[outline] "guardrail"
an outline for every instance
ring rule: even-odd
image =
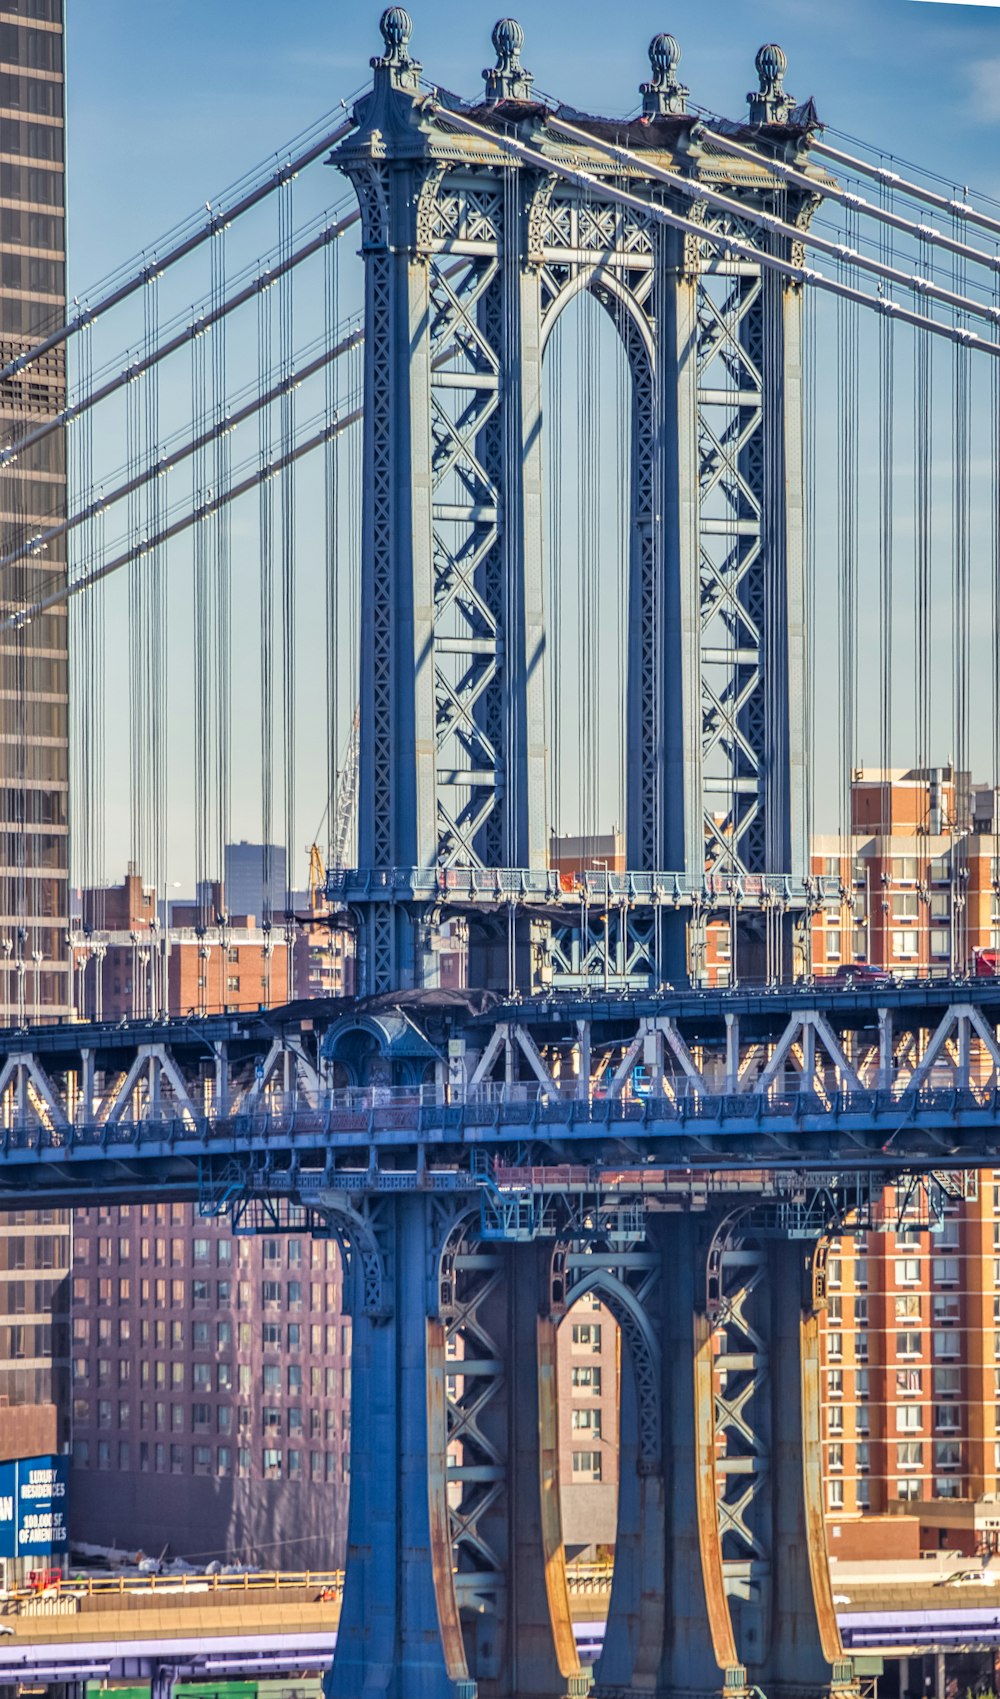
[[[27,1614],[25,1606],[36,1607],[30,1614],[39,1614],[38,1607],[79,1603],[87,1599],[147,1595],[158,1600],[173,1595],[268,1592],[292,1589],[320,1589],[322,1594],[338,1596],[343,1592],[344,1570],[258,1572],[248,1570],[234,1573],[183,1572],[179,1574],[132,1574],[77,1576],[64,1576],[41,1589],[25,1587],[10,1591],[0,1599],[0,1614]]]

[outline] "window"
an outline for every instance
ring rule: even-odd
[[[573,1389],[596,1396],[601,1396],[601,1383],[602,1371],[600,1366],[580,1365],[574,1365],[571,1370],[572,1384]]]
[[[173,1474],[180,1474],[184,1473],[185,1452],[186,1448],[180,1445],[172,1444],[170,1448],[170,1472]]]
[[[844,1483],[842,1479],[832,1479],[827,1482],[827,1496],[828,1508],[832,1510],[842,1509],[844,1505]]]
[[[281,1479],[282,1451],[266,1447],[263,1452],[262,1466],[265,1479]]]
[[[840,1361],[843,1357],[843,1335],[838,1331],[831,1331],[827,1336],[827,1356],[830,1361]]]
[[[211,1406],[204,1402],[195,1402],[192,1406],[192,1426],[195,1431],[207,1431],[211,1425]]]
[[[958,1431],[960,1424],[960,1415],[959,1406],[952,1404],[944,1404],[934,1406],[934,1426],[937,1431]]]
[[[287,1374],[287,1390],[290,1396],[297,1396],[301,1394],[302,1388],[302,1369],[300,1364],[293,1364],[288,1367]]]
[[[265,1349],[280,1350],[281,1342],[281,1325],[276,1322],[263,1322],[262,1327],[262,1343]]]
[[[600,1451],[578,1451],[574,1450],[572,1454],[572,1476],[579,1481],[599,1482],[602,1478],[602,1457]]]
[[[961,1390],[960,1377],[960,1370],[956,1368],[935,1368],[933,1372],[933,1388],[935,1397],[959,1396]],[[1000,1373],[997,1373],[998,1393],[1000,1393]]]
[[[950,955],[950,933],[946,927],[930,927],[930,952],[933,957],[947,959]]]
[[[232,1325],[227,1319],[217,1323],[216,1342],[217,1349],[221,1351],[230,1349],[232,1344]]]
[[[960,1334],[942,1330],[933,1332],[932,1341],[934,1357],[938,1359],[957,1359],[960,1354]]]
[[[589,1323],[572,1324],[571,1344],[574,1349],[589,1350],[595,1353],[600,1352],[602,1331],[601,1324]]]
[[[896,1465],[898,1469],[916,1469],[922,1467],[923,1453],[922,1443],[909,1441],[898,1444],[896,1448]]]
[[[210,1391],[212,1382],[212,1364],[205,1362],[194,1362],[192,1366],[192,1390],[199,1391]]]
[[[194,1445],[193,1451],[192,1471],[194,1475],[209,1475],[212,1471],[212,1452],[210,1447],[205,1445]]]
[[[263,1391],[277,1393],[281,1391],[281,1369],[279,1364],[269,1364],[263,1366]]]
[[[844,1411],[842,1405],[831,1405],[828,1410],[827,1417],[828,1432],[832,1435],[844,1433]]]
[[[918,1257],[896,1259],[895,1264],[895,1280],[898,1285],[919,1283],[920,1277],[920,1261]]]
[[[936,1470],[957,1470],[961,1468],[961,1442],[953,1440],[935,1441],[934,1450],[934,1464]]]
[[[870,1447],[867,1441],[856,1444],[855,1453],[855,1459],[856,1467],[859,1473],[866,1473],[870,1468]]]
[[[921,1369],[908,1368],[896,1371],[896,1390],[898,1395],[919,1395],[922,1389],[922,1373]]]
[[[196,1351],[208,1351],[210,1347],[210,1338],[209,1325],[207,1321],[193,1321],[192,1326],[192,1349]]]
[[[827,1284],[829,1288],[839,1288],[842,1283],[842,1260],[838,1257],[829,1257],[827,1264]]]
[[[232,1391],[232,1366],[228,1363],[218,1363],[217,1368],[217,1391],[222,1392]]]
[[[827,1446],[827,1467],[829,1471],[843,1471],[843,1446],[840,1442]]]
[[[867,1288],[869,1281],[869,1259],[865,1257],[856,1257],[854,1263],[854,1282],[856,1288]]]
[[[572,1409],[572,1430],[589,1432],[594,1438],[600,1438],[602,1433],[602,1413],[600,1408],[584,1407]]]
[[[958,1294],[949,1294],[934,1295],[933,1302],[933,1319],[936,1324],[942,1323],[946,1324],[957,1323],[960,1319],[960,1302]]]
[[[922,1429],[922,1411],[919,1405],[911,1404],[904,1404],[896,1406],[895,1417],[896,1432],[916,1432]]]
[[[262,1418],[265,1431],[280,1434],[281,1430],[281,1411],[274,1407],[264,1407]]]
[[[232,1474],[232,1454],[229,1446],[219,1446],[217,1452],[216,1474],[221,1477],[226,1477]]]
[[[898,1358],[920,1357],[922,1350],[922,1337],[919,1332],[911,1331],[896,1333],[896,1352]]]
[[[867,1479],[859,1478],[855,1484],[855,1496],[857,1508],[861,1510],[869,1509],[871,1505],[871,1484]]]
[[[831,1399],[843,1397],[843,1371],[839,1369],[832,1369],[827,1372],[827,1387],[828,1395]]]
[[[210,1259],[210,1243],[208,1239],[204,1238],[196,1238],[193,1242],[193,1261],[196,1263],[207,1263]]]
[[[890,900],[891,904],[891,917],[892,921],[909,920],[916,920],[918,916],[918,898],[916,890],[892,893]]]
[[[191,1285],[192,1301],[196,1304],[208,1304],[210,1300],[210,1294],[209,1281],[202,1279],[193,1279]]]
[[[940,1498],[958,1498],[961,1493],[961,1480],[958,1476],[935,1477],[934,1484],[934,1496]]]
[[[273,1281],[263,1281],[262,1286],[262,1302],[266,1305],[277,1307],[281,1304],[281,1283]]]

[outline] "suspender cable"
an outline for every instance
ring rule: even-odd
[[[324,449],[324,524],[326,641],[325,645],[327,766],[326,803],[327,837],[326,867],[332,866],[334,825],[339,813],[338,753],[340,748],[339,727],[339,696],[341,637],[340,614],[342,590],[337,529],[339,463],[339,440],[331,434]],[[329,247],[324,257],[324,325],[329,345],[333,344],[339,319],[339,273],[337,248]],[[325,424],[331,427],[337,415],[336,367],[328,363],[325,375]]]
[[[953,347],[952,422],[954,466],[952,484],[952,613],[954,754],[954,803],[952,827],[952,925],[951,930],[952,972],[964,973],[968,966],[968,883],[969,877],[967,832],[971,829],[971,798],[969,782],[970,555],[970,491],[971,411],[970,360],[968,350],[957,344]],[[955,260],[956,285],[964,283],[964,262]]]
[[[190,341],[253,300],[260,290],[287,275],[359,222],[360,214],[355,212],[324,224],[317,235],[295,250],[287,237],[279,249],[279,262],[271,269],[261,269],[249,284],[239,289],[228,299],[213,283],[208,310],[189,321],[181,331],[138,359],[129,361],[125,368],[97,388],[86,391],[76,401],[20,437],[8,441],[0,450],[0,464],[17,459],[25,450],[104,401],[145,373],[152,366],[161,362],[185,347]],[[214,253],[225,239],[225,226],[219,226]]]
[[[918,770],[929,776],[932,715],[932,676],[930,660],[932,574],[932,514],[933,346],[930,334],[917,333],[914,349],[914,524],[915,546],[914,569],[914,719]]]
[[[991,692],[992,791],[991,810],[993,839],[991,865],[992,912],[995,917],[1000,911],[1000,360],[993,363],[990,374],[991,426],[989,438],[990,510]],[[1000,933],[994,924],[991,929],[990,944],[993,949],[1000,947]],[[1000,279],[997,280],[997,297],[1000,304]]]
[[[786,182],[844,206],[854,214],[870,217],[882,225],[918,239],[928,247],[939,247],[949,252],[960,254],[970,262],[996,271],[998,264],[997,255],[960,241],[954,237],[894,212],[889,205],[872,203],[830,179],[823,181],[776,158],[767,157],[766,169]],[[761,153],[706,127],[698,127],[691,135],[702,137],[725,154],[761,166]],[[813,137],[811,145],[814,152],[826,152],[824,146]]]
[[[159,924],[161,905],[166,919],[167,727],[168,626],[165,587],[165,544],[152,547],[145,574],[148,578],[145,638],[145,676],[147,757],[149,765],[148,867],[143,868],[154,892],[154,935],[151,952],[152,1015],[168,1008],[166,949],[168,945],[167,928],[160,935]],[[153,362],[144,381],[146,406],[145,453],[147,464],[159,458],[160,426],[159,366]],[[152,278],[144,294],[146,353],[155,351],[159,332],[159,278]],[[155,478],[145,485],[145,535],[156,537],[161,530],[161,480]]]
[[[195,817],[194,838],[195,879],[199,929],[205,930],[212,922],[208,888],[210,827],[209,820],[210,723],[209,580],[207,529],[207,446],[210,437],[205,428],[207,424],[206,337],[200,333],[191,345],[192,418],[198,440],[203,444],[192,457],[193,595],[194,752],[193,759]],[[203,994],[199,1001],[203,1011],[206,999]],[[106,561],[102,570],[107,572],[112,564]],[[204,982],[208,977],[203,971],[198,978]]]
[[[798,265],[766,252],[729,232],[715,231],[660,204],[617,187],[603,178],[600,182],[601,198],[632,209],[715,247],[729,257],[764,265],[789,279],[893,317],[898,322],[913,325],[929,335],[957,342],[1000,359],[1000,344],[946,322],[932,319],[915,309],[905,308],[886,296],[875,296],[808,266]],[[489,143],[493,147],[579,187],[593,187],[596,181],[593,175],[504,134],[488,130],[453,110],[440,108],[435,112],[441,122]],[[747,217],[747,208],[740,204],[741,217]]]
[[[107,492],[103,491],[64,520],[24,539],[19,546],[0,556],[0,571],[19,560],[41,554],[53,541],[89,523],[97,515],[125,500],[141,485],[163,477],[197,452],[211,445],[215,439],[214,425],[200,436],[187,440],[176,448],[162,450],[142,467],[133,480],[126,480]],[[342,337],[313,359],[295,369],[294,382],[300,385],[363,342],[363,330],[349,327],[353,321],[347,320]],[[226,424],[229,431],[277,401],[284,387],[280,380],[262,389],[259,379],[255,384],[253,397],[240,407],[227,411]],[[88,429],[92,430],[92,416],[87,413],[76,436],[77,441],[85,440]],[[87,483],[79,482],[77,488],[94,490],[94,478],[92,468]],[[85,559],[90,551],[85,546],[81,552]],[[257,299],[265,299],[266,288]]]
[[[225,868],[225,850],[230,834],[231,804],[231,504],[226,500],[231,482],[230,434],[227,428],[227,323],[221,315],[216,318],[211,333],[215,438],[213,480],[217,505],[214,512],[212,538],[214,610],[214,727],[216,812],[215,877],[222,884]],[[219,229],[211,248],[213,302],[224,302],[226,286],[226,229]],[[222,890],[222,925],[229,916],[228,893]]]
[[[956,224],[961,223],[969,224],[1000,237],[1000,219],[990,216],[969,204],[966,190],[964,199],[941,195],[902,177],[894,171],[838,149],[816,137],[811,137],[811,151],[833,160],[840,165],[874,179],[905,197],[920,201],[948,214]],[[993,265],[998,265],[998,255],[994,254]]]
[[[564,589],[563,530],[563,420],[564,396],[562,319],[558,319],[545,346],[545,389],[547,462],[545,466],[547,529],[546,621],[549,637],[546,649],[547,687],[551,757],[548,765],[549,831],[558,837],[562,831],[563,726],[564,722],[561,683],[565,636],[562,608]]]
[[[805,526],[804,536],[806,673],[804,713],[805,750],[805,802],[807,843],[812,843],[815,830],[815,792],[814,779],[816,756],[815,680],[817,667],[816,626],[816,572],[817,410],[818,299],[806,290],[803,301],[804,323],[804,450],[803,454]],[[802,936],[802,971],[809,977],[813,967],[813,915],[807,912]]]
[[[192,503],[192,509],[167,526],[154,538],[145,538],[79,575],[68,587],[62,586],[0,618],[0,632],[16,630],[50,608],[65,605],[67,600],[85,591],[149,552],[151,547],[169,541],[211,517],[220,504],[235,501],[260,485],[260,474],[255,458],[253,474],[232,485],[224,496],[217,497],[207,488],[204,498]],[[271,467],[272,476],[313,452],[327,440],[328,430],[324,425],[319,431],[304,438],[287,455],[275,457]],[[362,418],[362,407],[356,406],[337,420],[332,428],[335,433],[346,431]],[[355,387],[355,398],[360,393]]]
[[[879,451],[879,752],[882,777],[881,804],[882,832],[889,834],[891,827],[891,796],[893,683],[892,670],[894,634],[893,609],[893,549],[895,470],[895,330],[892,319],[883,319],[878,326],[879,346],[879,384],[878,395]],[[869,906],[866,910],[868,958],[874,959],[872,948],[874,919]],[[891,259],[892,232],[884,226],[882,236],[884,256]],[[878,959],[885,960],[883,937],[883,953]]]
[[[346,136],[355,128],[353,121],[347,121],[315,140],[275,170],[266,180],[240,196],[232,205],[209,209],[208,216],[193,233],[178,241],[159,259],[154,253],[133,275],[111,289],[92,307],[85,307],[37,345],[4,366],[0,372],[1,384],[33,362],[59,347],[98,318],[144,287],[154,273],[161,274],[214,236],[218,230],[233,222]]]
[[[279,403],[279,438],[281,455],[286,464],[280,487],[281,560],[284,807],[286,870],[285,907],[286,976],[287,995],[290,1001],[294,992],[293,965],[294,926],[293,907],[294,872],[296,848],[295,821],[296,792],[295,637],[296,540],[295,535],[295,462],[290,457],[295,441],[295,395],[292,383],[294,347],[294,304],[292,268],[285,263],[293,248],[293,179],[282,186],[278,201],[279,251],[282,257],[281,272],[277,285],[279,368],[284,387]]]
[[[837,538],[839,564],[840,607],[838,652],[839,670],[840,779],[841,951],[843,957],[845,933],[849,951],[853,917],[853,780],[857,751],[857,583],[859,536],[858,513],[859,449],[858,431],[859,323],[856,303],[842,301],[837,304],[837,415],[838,437],[837,485],[838,501]]]
[[[273,362],[272,289],[266,289],[258,297],[257,334],[257,363],[261,402],[257,415],[259,464],[258,509],[260,666],[260,724],[262,876],[263,887],[261,925],[269,946],[273,917],[273,734],[274,712],[274,531],[272,414],[266,398],[273,392]],[[269,978],[270,961],[268,957],[267,972]]]
[[[856,220],[862,212],[890,225],[907,227],[926,244],[941,233],[911,224],[832,185],[828,194],[824,181],[787,167],[777,173],[783,182],[796,181],[814,195],[818,194],[843,204],[856,234],[847,242],[839,242],[818,233],[814,228],[794,225],[755,206],[749,213],[754,224],[776,236],[803,243],[836,260],[840,265],[865,270],[889,282],[953,306],[964,305],[967,310],[987,319],[992,319],[993,305],[955,296],[954,292],[933,282],[931,264],[926,262],[926,273],[911,275],[861,251],[857,246]],[[557,118],[548,118],[547,127],[595,150],[625,166],[637,167],[645,177],[664,184],[693,201],[747,218],[748,210],[744,202],[708,186],[702,178],[692,178],[652,162],[647,157],[602,139],[597,139]],[[971,261],[996,269],[995,255],[944,238],[941,244],[953,252],[957,251]],[[752,156],[759,168],[761,161],[759,153]]]

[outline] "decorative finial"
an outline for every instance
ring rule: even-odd
[[[418,87],[421,65],[410,58],[408,50],[412,29],[412,19],[403,7],[394,5],[387,8],[382,14],[379,25],[385,48],[384,55],[371,59],[371,65],[374,70],[388,73],[391,86],[412,92]]]
[[[506,100],[527,100],[531,98],[532,75],[521,66],[520,55],[524,42],[524,30],[515,18],[503,18],[496,23],[492,32],[492,43],[497,56],[496,67],[483,71],[487,100],[491,102]]]
[[[784,91],[783,80],[788,61],[784,51],[776,42],[762,45],[757,54],[755,62],[759,80],[759,91],[753,91],[747,96],[750,108],[750,122],[754,124],[786,124],[795,104],[794,98]]]
[[[651,81],[640,84],[640,91],[643,96],[643,116],[647,118],[686,112],[688,90],[677,78],[677,67],[681,58],[681,49],[676,39],[668,33],[660,32],[652,38],[648,49],[652,75]]]

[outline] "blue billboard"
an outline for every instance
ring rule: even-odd
[[[68,1550],[68,1489],[69,1457],[51,1455],[0,1463],[0,1557],[45,1558]]]

